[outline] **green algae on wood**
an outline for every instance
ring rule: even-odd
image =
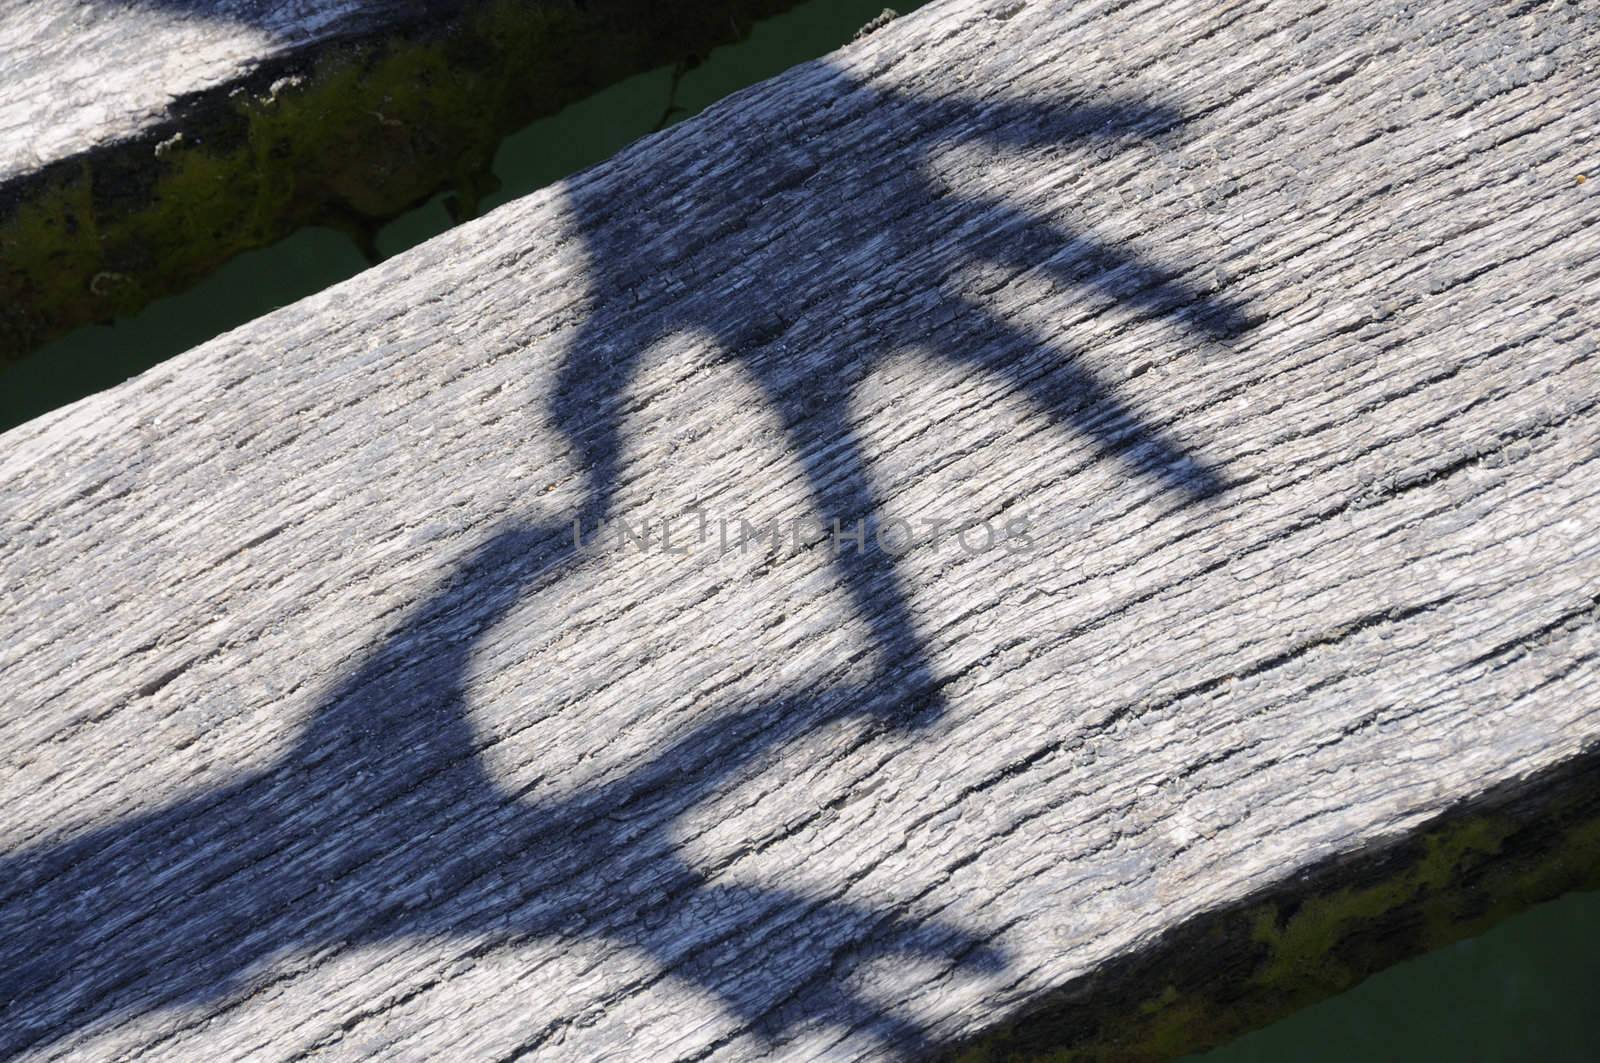
[[[1155,1063],[1207,1049],[1338,993],[1390,965],[1483,932],[1502,920],[1568,891],[1600,888],[1600,757],[1590,754],[1587,769],[1570,770],[1476,811],[1441,818],[1435,825],[1385,851],[1330,862],[1305,874],[1301,887],[1178,928],[1144,955],[1060,1000],[961,1050],[952,1058],[960,1063],[1044,1059],[1057,1063]]]
[[[795,0],[726,0],[713,4],[617,2],[602,4],[494,0],[469,6],[449,20],[376,37],[330,43],[313,53],[265,65],[249,77],[181,102],[167,121],[135,138],[57,162],[0,188],[0,363],[12,361],[72,328],[131,314],[154,298],[180,291],[242,251],[267,245],[310,223],[342,228],[369,249],[375,228],[441,190],[453,190],[458,212],[467,216],[490,185],[489,166],[501,137],[522,125],[634,73],[697,54],[742,35],[755,19],[787,9]]]

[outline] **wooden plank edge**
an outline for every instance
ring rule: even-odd
[[[634,0],[579,6],[555,0],[472,0],[447,18],[394,26],[383,32],[325,40],[262,63],[246,76],[175,100],[165,119],[139,133],[45,165],[0,186],[0,366],[15,361],[73,328],[135,313],[154,299],[182,291],[241,252],[270,244],[307,225],[326,225],[350,233],[370,254],[377,227],[445,190],[454,190],[464,218],[493,186],[489,168],[503,136],[624,78],[746,36],[754,21],[792,7],[797,0],[720,0],[715,4]]]
[[[1014,1020],[949,1051],[942,1057],[956,1063],[1048,1058],[1076,1063],[1168,1060],[1212,1048],[1353,987],[1366,978],[1398,963],[1486,931],[1509,917],[1572,891],[1600,889],[1600,745],[1529,778],[1502,783],[1387,844],[1329,858],[1237,904],[1171,928],[1142,950],[1120,957],[1054,992]]]

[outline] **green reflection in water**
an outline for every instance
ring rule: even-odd
[[[242,255],[185,293],[153,302],[141,313],[112,325],[81,328],[0,372],[0,432],[83,396],[115,385],[214,336],[360,272],[368,264],[347,238],[329,230],[307,229],[273,246]],[[669,121],[681,121],[728,94],[839,47],[883,9],[883,0],[814,0],[758,24],[744,42],[714,50],[703,64],[684,73],[673,93],[673,71],[667,67],[631,78],[508,137],[501,145],[494,168],[502,188],[479,205],[485,211],[602,161],[659,124],[670,96],[676,105]],[[381,229],[376,245],[383,256],[396,254],[451,227],[442,195]],[[900,3],[902,13],[921,3]]]
[[[1589,1063],[1600,1059],[1600,1043],[1586,1012],[1600,986],[1600,893],[1573,894],[1529,911],[1480,936],[1386,970],[1347,992],[1211,1052],[1188,1057],[1191,1063],[1277,1063],[1281,1061],[1540,1061],[1544,1063]],[[326,230],[308,229],[271,247],[242,255],[188,292],[154,302],[143,313],[114,325],[83,328],[0,373],[0,431],[128,378],[199,343],[359,272],[367,264],[345,236]],[[603,160],[658,125],[672,89],[673,72],[665,68],[630,79],[505,139],[495,162],[502,188],[480,206],[487,210]],[[838,47],[881,10],[884,0],[812,0],[786,14],[760,23],[745,42],[714,51],[704,64],[682,75],[671,120],[677,122],[741,88]],[[385,256],[397,253],[450,227],[442,195],[382,229],[377,246]],[[902,2],[902,13],[920,5]]]
[[[366,267],[366,261],[347,237],[327,229],[307,229],[273,246],[240,255],[184,294],[153,302],[140,313],[111,325],[80,328],[0,372],[0,431],[92,393],[117,384],[201,342],[348,277]]]
[[[1345,992],[1212,1051],[1187,1057],[1186,1063],[1318,1063],[1440,1061],[1485,1063],[1591,1063],[1600,1058],[1600,1038],[1589,1010],[1600,990],[1600,892],[1572,893],[1509,919],[1483,934],[1389,968]]]

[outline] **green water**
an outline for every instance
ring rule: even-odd
[[[1279,1061],[1540,1061],[1544,1063],[1589,1063],[1600,1059],[1600,1041],[1586,1015],[1600,985],[1600,892],[1570,895],[1522,914],[1480,936],[1390,969],[1351,990],[1211,1052],[1191,1057],[1191,1063],[1275,1063]],[[184,295],[157,302],[135,318],[74,333],[0,374],[0,430],[117,383],[195,344],[354,274],[367,264],[347,238],[328,230],[308,230],[267,249],[242,256]],[[502,190],[483,204],[486,210],[604,159],[660,123],[670,95],[677,107],[668,120],[679,121],[733,91],[839,46],[882,9],[882,0],[813,0],[789,14],[760,24],[746,42],[714,52],[707,62],[683,75],[673,94],[673,71],[661,70],[631,79],[508,138],[496,159]],[[381,253],[394,254],[449,227],[449,216],[438,199],[391,224],[378,236]]]
[[[1592,1063],[1600,1058],[1600,1034],[1588,1010],[1600,989],[1600,892],[1572,893],[1505,921],[1483,934],[1387,969],[1351,989],[1210,1052],[1188,1057],[1186,1063],[1346,1063],[1350,1061],[1454,1061],[1477,1063]]]
[[[308,229],[269,248],[242,255],[186,293],[154,302],[137,316],[110,325],[82,328],[0,372],[0,432],[92,392],[111,387],[209,338],[360,272],[368,263],[344,235],[326,229]],[[745,42],[715,51],[702,65],[683,73],[674,90],[674,71],[662,69],[634,77],[505,139],[494,166],[503,187],[479,205],[485,211],[599,162],[659,125],[670,102],[674,106],[666,124],[684,120],[734,91],[777,74],[799,62],[823,55],[850,40],[856,30],[883,10],[883,0],[815,0],[758,25]],[[448,229],[451,220],[440,197],[388,225],[377,236],[378,251],[388,257]],[[909,11],[920,3],[900,3],[898,10]]]

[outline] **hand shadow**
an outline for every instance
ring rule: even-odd
[[[622,480],[622,397],[644,353],[663,338],[688,331],[708,337],[749,375],[776,412],[805,471],[820,525],[850,526],[881,511],[861,439],[848,417],[853,385],[898,350],[916,345],[941,361],[990,373],[1023,394],[1056,423],[1078,429],[1109,456],[1138,454],[1138,468],[1193,501],[1211,498],[1226,487],[1222,472],[1130,409],[1063,348],[997,317],[951,281],[949,257],[925,253],[937,240],[970,240],[960,258],[1044,273],[1122,307],[1172,320],[1213,339],[1233,339],[1250,325],[1242,306],[1191,286],[1154,263],[984,196],[953,196],[925,173],[928,158],[939,145],[963,140],[1002,149],[1162,136],[1182,122],[1172,108],[1130,100],[1075,105],[931,98],[865,86],[825,61],[806,96],[844,113],[832,128],[799,144],[784,130],[699,145],[725,154],[700,166],[684,167],[685,156],[638,154],[572,181],[569,193],[589,265],[591,308],[567,354],[548,412],[588,477],[585,525],[610,518]],[[908,719],[938,714],[939,686],[900,579],[890,564],[874,565],[867,551],[845,549],[838,554],[839,573],[879,655],[885,680],[899,684]],[[820,309],[851,313],[851,328],[814,320]],[[691,176],[660,172],[669,158]]]
[[[929,1032],[847,988],[847,968],[875,955],[913,955],[965,970],[999,970],[1006,958],[976,930],[789,888],[729,881],[683,857],[675,831],[685,815],[798,737],[855,717],[886,727],[930,722],[944,707],[932,663],[893,565],[846,552],[838,572],[878,654],[880,673],[867,687],[801,691],[729,709],[614,780],[556,798],[509,790],[487,772],[466,709],[472,638],[571,561],[570,524],[503,528],[321,703],[295,745],[273,765],[166,807],[0,857],[0,1058],[12,1058],[119,1019],[248,994],[253,976],[289,953],[412,938],[460,937],[480,951],[542,940],[601,939],[644,954],[720,1003],[747,1031],[774,1040],[809,1022],[868,1029],[895,1050],[926,1051]],[[797,147],[778,133],[729,146],[730,157],[664,181],[645,152],[576,179],[570,188],[594,283],[593,308],[570,345],[549,411],[587,477],[580,522],[606,520],[622,487],[620,398],[643,352],[663,336],[690,328],[710,335],[749,372],[784,424],[823,517],[871,517],[880,508],[860,439],[847,414],[851,387],[893,348],[917,345],[939,359],[997,375],[1112,458],[1140,454],[1138,469],[1192,500],[1224,489],[1222,473],[1140,418],[1060,347],[1005,322],[947,281],[943,260],[921,253],[937,233],[968,239],[972,257],[1082,285],[1109,300],[1224,336],[1245,327],[1243,311],[1146,262],[988,199],[951,196],[905,161],[957,136],[1009,147],[1163,132],[1179,120],[1168,108],[1116,102],[1077,107],[933,99],[868,89],[821,65],[834,106],[832,147]],[[815,315],[841,307],[844,292],[859,311],[842,344],[812,343],[797,352],[784,338],[815,337]],[[879,323],[894,330],[879,347],[861,346]],[[776,210],[791,226],[752,217]]]
[[[893,705],[883,690],[823,690],[743,706],[692,729],[613,781],[542,800],[508,789],[484,770],[485,745],[466,715],[472,642],[459,634],[493,625],[532,585],[549,584],[571,552],[569,528],[513,526],[496,534],[320,704],[297,741],[277,762],[232,783],[61,841],[31,846],[0,860],[0,1058],[13,1059],[83,1031],[156,1010],[215,1003],[247,995],[272,963],[289,955],[403,939],[459,938],[474,955],[544,939],[600,938],[651,957],[662,971],[701,989],[755,1036],[776,1040],[797,1023],[831,1020],[872,1031],[897,1048],[920,1045],[922,1031],[844,987],[834,962],[848,951],[854,964],[881,954],[923,956],[950,965],[996,970],[1002,956],[976,932],[795,889],[747,883],[686,861],[677,838],[681,819],[799,736]]]

